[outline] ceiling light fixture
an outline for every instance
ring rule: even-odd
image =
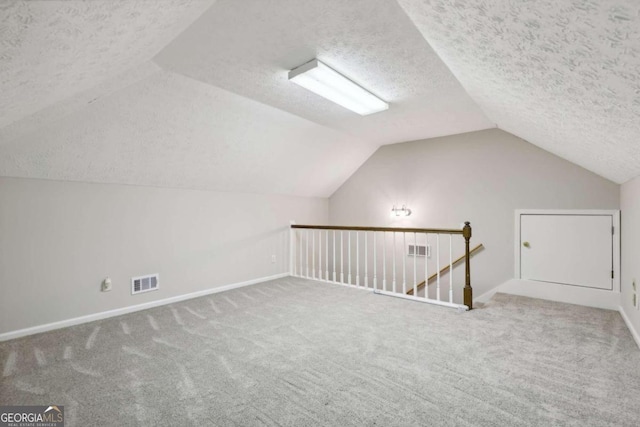
[[[361,115],[367,115],[389,109],[389,104],[372,94],[368,91],[331,68],[317,59],[312,60],[290,71],[288,75],[289,80],[329,100]]]

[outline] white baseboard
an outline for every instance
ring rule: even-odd
[[[476,303],[484,303],[488,301],[498,292],[501,285],[498,285],[490,290],[478,296],[473,298],[473,302],[475,306]]]
[[[333,285],[337,285],[347,287],[353,289],[366,291],[373,292],[374,290],[373,288],[369,288],[362,286],[357,286],[352,284],[337,282],[339,281],[331,281],[310,277],[299,275],[294,275],[292,274],[289,276],[317,282],[322,283],[328,283]]]
[[[619,310],[618,310],[625,323],[632,335],[635,341],[639,348],[640,348],[640,335],[633,325],[623,308],[622,306],[619,306]]]
[[[97,313],[50,323],[4,333],[0,334],[0,342],[35,334],[80,324],[117,316],[169,304],[213,294],[260,283],[289,276],[289,272],[264,277],[208,289],[149,302]]]
[[[559,284],[518,279],[511,279],[474,299],[474,302],[486,302],[497,292],[555,301],[598,308],[614,310],[618,311],[620,304],[620,293],[618,292],[575,286],[563,285]]]
[[[488,301],[498,292],[568,303],[606,309],[615,310],[619,312],[639,348],[640,348],[640,333],[635,328],[620,303],[621,299],[621,294],[617,292],[571,286],[559,285],[549,283],[515,279],[510,279],[504,283],[479,296],[474,299],[474,303],[483,303]]]

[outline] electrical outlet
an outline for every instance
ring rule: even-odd
[[[277,258],[275,254],[274,253],[271,257],[271,263],[274,264],[277,262]]]
[[[106,277],[102,282],[101,287],[101,291],[103,292],[107,292],[112,290],[112,282],[110,278],[108,277]]]

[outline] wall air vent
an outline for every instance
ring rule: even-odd
[[[154,274],[150,275],[135,277],[131,278],[132,294],[136,294],[156,290],[159,288],[159,274]]]
[[[431,255],[431,248],[429,244],[429,246],[421,245],[408,245],[407,255],[410,256],[414,256],[414,252],[417,257],[430,257]]]

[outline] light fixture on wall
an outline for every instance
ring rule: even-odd
[[[395,206],[397,205],[393,205],[392,210],[392,215],[400,217],[403,216],[410,216],[412,212],[411,209],[407,208],[406,205],[402,205],[401,209]]]
[[[312,60],[290,71],[288,75],[289,80],[329,100],[361,115],[366,115],[386,110],[389,108],[389,104],[369,92],[346,77],[342,75],[317,59]]]

